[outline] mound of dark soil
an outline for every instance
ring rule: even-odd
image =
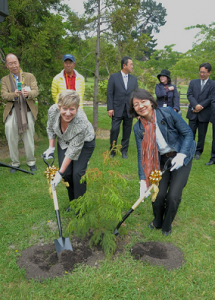
[[[19,268],[24,268],[26,272],[26,278],[29,279],[33,278],[41,281],[48,278],[58,277],[62,276],[68,272],[72,272],[76,264],[82,264],[99,267],[99,262],[105,259],[105,256],[100,246],[90,249],[89,244],[89,237],[86,237],[83,241],[73,236],[71,243],[74,251],[64,250],[57,255],[54,243],[45,245],[35,245],[22,251],[20,259],[18,261]],[[141,242],[134,245],[131,254],[135,259],[139,259],[145,261],[153,265],[162,265],[170,270],[181,267],[183,262],[183,254],[180,250],[169,243],[168,244],[159,242]],[[124,252],[124,246],[130,242],[130,237],[126,236],[123,240],[119,235],[117,238],[117,249],[113,257],[113,259],[120,253]]]
[[[166,269],[171,270],[181,267],[184,261],[184,259],[183,252],[170,243],[154,242],[142,242],[134,245],[132,250],[131,251],[131,255],[136,259],[143,260],[141,261],[146,261],[151,264],[154,265],[159,265],[157,266],[163,265]]]

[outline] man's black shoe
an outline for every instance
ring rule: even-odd
[[[200,154],[196,153],[198,154],[195,154],[195,159],[198,160],[200,159]]]
[[[124,159],[128,159],[128,156],[124,153],[122,153],[122,158]]]
[[[16,169],[11,168],[10,171],[10,173],[15,173],[16,171]]]
[[[30,170],[33,172],[38,170],[37,169],[36,165],[32,165],[34,166],[30,166]]]
[[[211,165],[215,164],[215,161],[211,160],[204,165]]]
[[[112,158],[116,155],[114,154],[112,154],[111,153],[110,158]]]

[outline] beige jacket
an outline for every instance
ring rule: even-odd
[[[30,87],[32,91],[29,91],[29,95],[27,99],[27,103],[33,115],[35,120],[36,120],[38,112],[38,105],[34,104],[37,99],[34,98],[37,97],[39,93],[37,85],[36,80],[33,74],[24,72],[25,84],[25,85]],[[4,77],[3,77],[1,81],[2,86],[1,87],[1,95],[2,99],[7,101],[6,106],[4,110],[3,117],[3,121],[4,123],[13,106],[15,101],[15,96],[14,92],[11,92],[11,85],[9,77],[9,75],[8,75]]]

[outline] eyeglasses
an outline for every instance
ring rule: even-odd
[[[8,63],[8,67],[9,65],[10,67],[14,65],[14,66],[18,65],[18,62],[16,61],[14,62],[12,62]]]
[[[209,73],[204,71],[203,71],[199,71],[199,74],[203,74],[204,75]]]
[[[133,107],[135,109],[136,109],[144,105],[145,101],[146,100],[142,100],[139,102],[134,104]]]

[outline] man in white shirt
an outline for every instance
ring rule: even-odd
[[[110,149],[112,149],[113,143],[117,144],[117,141],[120,129],[121,122],[123,121],[123,133],[121,142],[122,148],[121,147],[122,158],[128,158],[127,154],[132,126],[132,118],[129,113],[129,99],[132,92],[138,87],[137,78],[130,74],[133,70],[133,63],[131,57],[125,56],[121,61],[121,71],[117,73],[112,74],[109,79],[108,83],[107,92],[107,107],[108,115],[112,120],[112,127],[110,133]],[[114,151],[111,152],[111,158],[115,155]]]

